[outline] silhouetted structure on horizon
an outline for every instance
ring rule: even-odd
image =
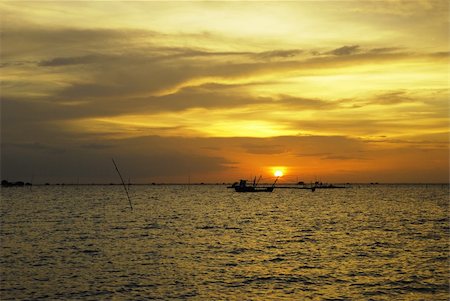
[[[22,182],[24,181],[10,182],[6,180],[2,180],[1,185],[3,187],[18,187],[31,186],[32,184],[27,182],[27,183]]]

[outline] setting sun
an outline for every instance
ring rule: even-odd
[[[283,176],[283,172],[280,170],[276,170],[274,174],[276,177],[282,177]]]

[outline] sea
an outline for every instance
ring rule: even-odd
[[[353,185],[346,189],[319,189],[315,191],[294,189],[275,189],[273,193],[237,193],[223,185],[133,185],[129,187],[132,211],[123,188],[117,185],[59,185],[3,188],[1,192],[0,213],[0,300],[449,300],[449,240],[450,236],[449,213],[449,185],[381,185]]]

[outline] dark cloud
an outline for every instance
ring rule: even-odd
[[[38,65],[41,66],[47,67],[64,66],[71,65],[86,64],[93,63],[99,61],[99,56],[93,55],[85,55],[87,56],[75,57],[59,57],[48,60],[41,61]]]
[[[410,95],[405,91],[392,91],[375,96],[369,103],[372,104],[389,105],[405,103],[417,102],[419,100],[415,98]]]
[[[5,44],[2,48],[2,58],[7,60],[11,57],[27,56],[31,54],[35,57],[47,57],[53,54],[60,57],[92,55],[92,51],[96,53],[100,52],[112,54],[119,53],[123,50],[128,49],[133,40],[146,38],[151,40],[153,38],[159,37],[163,34],[154,31],[144,30],[135,30],[129,29],[125,30],[109,29],[83,29],[71,28],[51,29],[36,26],[36,28],[4,28],[2,32],[2,40]]]
[[[380,48],[374,48],[369,50],[369,53],[374,53],[378,54],[389,53],[396,52],[404,49],[397,47],[384,47]]]
[[[17,61],[1,62],[0,64],[0,68],[17,67],[33,64],[35,63],[34,61],[26,60],[20,60],[22,61]]]
[[[255,55],[251,52],[224,51],[211,51],[203,49],[197,49],[185,47],[158,47],[153,49],[156,50],[161,54],[159,58],[160,60],[164,60],[190,58],[199,58],[203,57],[207,58],[216,57],[220,58],[221,57],[231,57],[235,56],[237,57],[242,56]]]
[[[331,153],[328,153],[320,152],[318,153],[303,153],[297,154],[297,156],[302,157],[322,157],[331,155]]]
[[[405,135],[400,139],[398,138],[394,139],[390,138],[390,139],[385,136],[381,136],[376,139],[365,139],[364,141],[368,143],[382,144],[386,144],[409,145],[410,147],[425,148],[430,147],[434,149],[443,148],[448,148],[448,144],[450,139],[450,132],[436,132],[438,133],[419,134],[415,134]]]
[[[334,49],[326,54],[330,54],[338,56],[345,56],[355,54],[359,52],[360,50],[360,46],[358,45],[354,45],[350,46],[345,46],[338,48]]]
[[[292,58],[297,56],[303,53],[305,51],[297,49],[292,49],[290,50],[276,50],[261,52],[254,55],[257,59],[262,59],[264,60],[269,59],[288,58]]]
[[[298,97],[294,97],[287,95],[280,95],[275,101],[275,103],[279,104],[281,108],[286,108],[289,110],[295,109],[296,110],[318,110],[338,108],[340,104],[337,102],[321,100],[321,99],[306,98]]]
[[[241,88],[245,88],[263,86],[269,86],[277,83],[274,81],[254,81],[256,82],[234,83],[221,83],[209,82],[204,84],[200,84],[195,86],[186,87],[180,90],[181,92],[190,90],[198,93],[203,92],[215,92],[222,93],[225,91],[233,91],[237,94],[242,93]]]
[[[95,178],[97,182],[117,182],[116,175],[110,160],[112,156],[119,163],[125,174],[137,182],[142,182],[155,177],[175,177],[186,176],[190,173],[200,175],[226,170],[232,167],[233,163],[222,157],[208,155],[201,150],[201,145],[214,145],[197,139],[175,138],[166,138],[153,136],[134,139],[104,140],[100,143],[93,141],[80,145],[77,141],[63,140],[54,141],[58,147],[43,143],[2,144],[1,173],[4,178],[13,179],[21,178],[25,175],[29,175],[34,171],[36,181],[40,182],[49,180],[56,181],[64,181],[75,177],[88,178]],[[54,153],[62,148],[66,151]],[[88,137],[84,137],[85,142]]]
[[[438,52],[432,53],[432,56],[435,57],[439,58],[446,59],[448,60],[450,57],[450,52],[448,51],[446,52]]]
[[[89,83],[85,84],[83,83],[81,84],[74,84],[62,90],[56,97],[67,100],[74,99],[82,99],[86,97],[92,98],[101,97],[106,97],[113,96],[122,95],[128,91],[122,86],[113,85],[112,82],[110,85],[104,84]]]
[[[330,153],[330,155],[322,157],[321,158],[321,159],[328,160],[336,160],[340,161],[345,160],[364,160],[364,158],[356,156],[342,155],[331,155]]]
[[[150,47],[144,54],[140,51],[133,52],[133,50],[127,53],[121,54],[95,54],[82,56],[66,57],[57,57],[41,61],[37,64],[40,66],[49,67],[73,65],[86,64],[108,64],[115,63],[120,64],[124,62],[132,64],[137,64],[153,62],[158,62],[176,59],[180,59],[200,57],[229,56],[237,56],[247,54],[246,52],[209,52],[190,48],[174,47]]]

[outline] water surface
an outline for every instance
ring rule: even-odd
[[[222,186],[130,186],[134,209],[130,210],[122,186],[44,186],[29,188],[3,188],[1,194],[0,299],[74,299],[97,300],[101,299],[214,300],[449,300],[449,187],[441,185],[388,185],[356,186],[350,189],[318,190],[276,190],[272,193],[236,193]]]

